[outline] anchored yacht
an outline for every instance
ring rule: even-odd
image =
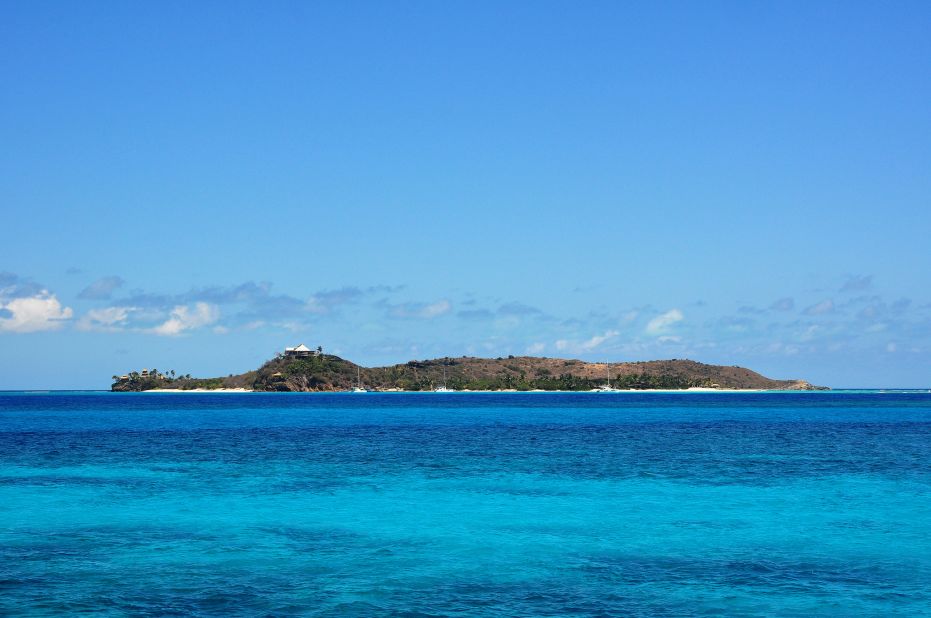
[[[362,386],[361,375],[361,370],[357,365],[357,384],[352,389],[352,393],[364,393],[369,392]]]
[[[443,385],[434,389],[434,392],[454,392],[453,389],[447,388],[447,378],[445,364],[443,370]]]
[[[621,389],[615,388],[611,386],[610,377],[610,364],[606,362],[606,366],[607,376],[605,384],[592,389],[592,392],[621,392]]]

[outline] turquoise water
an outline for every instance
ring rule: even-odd
[[[72,614],[91,611],[114,615],[534,616],[717,615],[769,616],[931,614],[931,393],[855,393],[740,394],[220,394],[0,393],[0,615]]]

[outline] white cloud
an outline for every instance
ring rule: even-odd
[[[168,320],[150,330],[151,333],[164,336],[176,336],[186,331],[195,329],[215,323],[219,318],[219,308],[215,305],[203,302],[197,302],[193,306],[181,305],[174,307]]]
[[[805,309],[804,313],[807,315],[821,315],[833,312],[835,308],[835,306],[832,299],[827,299]]]
[[[448,313],[451,309],[451,303],[446,300],[442,300],[428,305],[423,308],[420,313],[422,317],[429,318],[437,317]]]
[[[114,306],[98,309],[94,309],[89,311],[77,321],[76,326],[79,330],[87,331],[98,330],[111,331],[116,330],[125,325],[130,313],[137,311],[138,307],[124,306]]]
[[[536,355],[542,353],[545,349],[545,343],[540,342],[536,342],[531,344],[526,348],[525,353],[529,355]]]
[[[653,335],[657,335],[665,333],[670,326],[684,319],[683,313],[678,309],[672,309],[665,313],[650,320],[646,327],[646,333]]]
[[[770,309],[778,311],[789,311],[793,309],[795,305],[795,300],[791,297],[785,297],[775,301],[771,304]]]
[[[68,307],[63,307],[55,295],[46,290],[42,290],[31,296],[24,296],[5,299],[4,290],[0,290],[0,332],[9,332],[22,333],[55,330],[61,328],[64,322],[72,317],[74,311]]]
[[[573,353],[584,353],[593,351],[610,339],[617,337],[620,333],[616,330],[607,330],[604,334],[596,335],[585,341],[575,341],[563,339],[555,341],[555,348],[560,351],[567,351]]]
[[[601,335],[597,335],[582,343],[582,347],[587,350],[596,348],[609,339],[610,339],[619,335],[619,331],[614,330],[610,330]]]
[[[452,304],[447,300],[443,299],[432,303],[406,303],[395,305],[383,304],[388,310],[388,316],[401,319],[432,319],[449,313],[452,309]]]
[[[805,331],[803,331],[799,336],[800,341],[809,341],[813,340],[821,329],[820,325],[814,324],[808,326]]]
[[[293,320],[287,320],[274,323],[273,326],[287,331],[293,334],[296,333],[300,333],[308,330],[309,326],[301,321]]]

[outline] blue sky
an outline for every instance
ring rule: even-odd
[[[773,377],[798,377],[833,386],[929,386],[931,382],[931,139],[931,5],[925,2],[495,3],[108,3],[20,2],[0,5],[0,388],[107,388],[110,374],[149,367],[216,376],[253,368],[285,346],[305,342],[368,365],[439,356],[528,354],[617,361],[676,358],[749,366]]]

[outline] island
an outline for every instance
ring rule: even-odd
[[[229,390],[271,392],[331,392],[356,390],[387,392],[406,391],[533,391],[652,390],[829,390],[802,380],[775,380],[743,367],[714,365],[681,359],[628,362],[586,362],[582,360],[524,356],[482,358],[465,356],[412,361],[384,367],[364,367],[335,355],[323,353],[322,348],[311,349],[302,344],[285,350],[255,370],[225,377],[201,378],[149,369],[113,377],[112,392],[168,391],[206,391]]]

